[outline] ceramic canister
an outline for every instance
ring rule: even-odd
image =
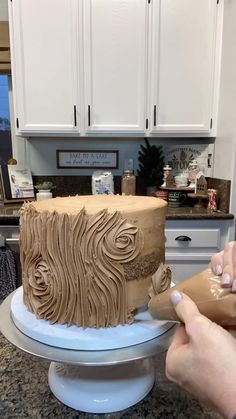
[[[52,198],[52,192],[51,194],[50,190],[39,190],[36,194],[36,199],[37,201],[41,200],[50,199]]]

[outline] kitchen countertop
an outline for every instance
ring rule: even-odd
[[[215,219],[222,220],[227,220],[235,218],[233,214],[227,213],[220,211],[210,211],[204,208],[200,209],[188,206],[183,206],[178,208],[168,208],[168,212],[166,218],[168,220],[182,219],[191,220],[212,220],[210,219],[217,220]],[[13,205],[4,205],[0,206],[0,225],[7,224],[15,224],[15,225],[19,224],[19,211],[22,205]]]
[[[181,206],[183,207],[175,208],[168,208],[168,212],[166,218],[168,220],[180,219],[193,220],[209,220],[213,219],[214,220],[218,219],[225,220],[233,219],[234,215],[230,213],[226,213],[221,211],[211,211],[206,208],[196,208],[188,206]]]
[[[97,418],[102,419],[126,419],[130,418],[141,419],[145,418],[150,419],[188,419],[223,419],[218,413],[194,400],[172,383],[165,376],[165,359],[166,353],[161,354],[154,358],[154,362],[156,369],[156,381],[154,386],[150,393],[141,401],[137,404],[121,412],[106,414],[92,414],[76,411],[71,408],[64,405],[55,398],[48,386],[48,374],[49,362],[43,359],[35,357],[24,352],[15,347],[6,340],[0,333],[0,386],[1,390],[0,395],[0,417],[3,419],[30,419],[34,418],[41,419],[68,418],[93,419]]]

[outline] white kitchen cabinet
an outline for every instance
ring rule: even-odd
[[[63,134],[76,135],[129,135],[156,136],[164,134],[212,135],[211,126],[216,114],[217,67],[219,63],[220,43],[219,7],[216,0],[59,0],[33,2],[29,0],[9,0],[9,11],[14,103],[16,119],[16,132],[21,135]]]
[[[85,100],[85,131],[90,132],[128,132],[145,133],[145,117],[147,69],[148,14],[148,2],[141,0],[85,0],[83,4],[84,8],[84,78]]]
[[[212,255],[222,250],[227,242],[233,239],[232,233],[233,231],[234,220],[216,220],[211,219],[207,220],[168,220],[166,223],[166,228],[165,232],[166,238],[166,264],[170,266],[172,271],[172,278],[173,282],[179,282],[190,276],[195,274],[206,268],[209,264]]]
[[[41,0],[34,2],[30,0],[13,0],[9,2],[11,46],[11,53],[13,84],[14,102],[17,131],[26,134],[32,132],[78,132],[80,122],[80,102],[78,84],[79,80],[78,71],[78,34],[77,29],[78,9],[76,0]]]
[[[214,105],[213,101],[214,95],[215,72],[217,28],[217,19],[218,5],[216,0],[153,0],[152,5],[151,65],[150,92],[150,127],[151,133],[163,133],[167,132],[178,133],[209,133],[212,125]]]

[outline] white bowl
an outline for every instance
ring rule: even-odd
[[[180,176],[175,176],[175,182],[177,187],[186,187],[188,184],[188,178],[186,176],[178,175]]]

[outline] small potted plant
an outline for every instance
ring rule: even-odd
[[[139,168],[137,171],[139,177],[143,180],[146,190],[147,195],[152,195],[152,193],[162,185],[163,181],[163,173],[164,161],[163,148],[162,146],[150,145],[148,139],[145,139],[145,145],[141,145],[140,148],[139,155],[138,153]]]
[[[36,200],[39,200],[48,199],[52,198],[52,194],[51,190],[55,188],[57,186],[54,186],[52,182],[48,181],[44,181],[44,182],[36,184],[35,187],[38,191],[36,194]]]

